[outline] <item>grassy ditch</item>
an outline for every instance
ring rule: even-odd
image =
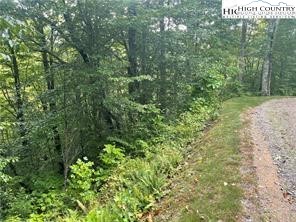
[[[184,222],[209,221],[236,221],[241,208],[240,201],[242,197],[242,191],[239,186],[241,179],[240,172],[241,158],[239,148],[240,143],[239,132],[243,124],[240,119],[240,114],[247,109],[261,104],[263,102],[273,97],[241,97],[228,100],[224,104],[219,118],[212,128],[208,130],[203,137],[201,142],[196,143],[193,148],[192,152],[188,154],[188,159],[183,168],[172,182],[170,195],[163,199],[158,210],[159,215],[155,217],[157,221],[180,221]]]

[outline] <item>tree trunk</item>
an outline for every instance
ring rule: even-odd
[[[276,32],[279,20],[271,20],[269,21],[268,34],[268,40],[265,58],[264,59],[262,73],[261,92],[262,95],[265,96],[270,96],[270,89],[272,70],[272,54],[274,42],[275,40]]]
[[[55,88],[54,80],[54,76],[51,69],[51,62],[48,54],[44,49],[41,53],[45,76],[47,87],[48,92],[52,92]],[[62,158],[61,145],[61,141],[59,133],[56,125],[55,124],[52,128],[53,134],[53,140],[56,152],[60,157],[59,165],[62,165]],[[37,29],[40,34],[41,45],[46,48],[46,40],[44,31],[44,27],[41,25],[37,25]],[[52,113],[56,113],[56,104],[54,100],[55,99],[49,98],[49,109]],[[52,45],[50,50],[52,50]],[[50,43],[53,44],[53,42]],[[59,170],[62,171],[62,169]]]
[[[128,30],[128,58],[129,62],[128,73],[129,77],[136,77],[137,75],[137,64],[136,45],[136,30],[133,26],[133,22],[132,22]],[[137,92],[139,87],[139,83],[136,81],[134,81],[129,84],[129,93],[135,96],[137,96]],[[136,7],[135,2],[131,1],[131,2],[128,8],[128,13],[130,17],[132,20],[135,19],[136,15]]]
[[[245,53],[246,45],[247,27],[247,22],[246,20],[242,20],[242,28],[241,33],[240,48],[239,65],[239,74],[238,79],[241,84],[243,82],[243,78],[245,71]]]
[[[141,61],[141,74],[147,75],[150,73],[149,70],[149,66],[147,66],[147,47],[146,49],[147,41],[147,35],[148,31],[146,27],[142,29],[141,42],[141,57],[140,55]],[[152,97],[153,91],[151,88],[151,81],[147,80],[143,80],[141,84],[141,94],[140,103],[143,104],[148,104]]]
[[[21,93],[21,86],[20,77],[19,68],[16,56],[16,53],[13,46],[8,45],[10,51],[12,64],[12,67],[11,67],[14,79],[15,95],[16,100],[15,104],[16,108],[16,118],[18,122],[19,129],[19,133],[22,141],[22,145],[26,148],[28,144],[28,140],[25,138],[27,134],[27,130],[25,124],[24,114],[23,107],[23,101]],[[24,154],[27,154],[27,152],[28,151],[24,150]]]
[[[166,106],[166,73],[165,54],[165,38],[164,34],[165,30],[165,18],[163,17],[162,16],[159,22],[160,32],[160,37],[159,48],[160,52],[159,57],[159,92],[158,96],[161,109],[164,110]],[[159,5],[160,3],[160,7],[163,7],[164,1],[162,0],[160,0]]]

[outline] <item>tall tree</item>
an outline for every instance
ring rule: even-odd
[[[166,97],[167,99],[166,92],[167,85],[166,78],[166,68],[165,55],[166,51],[165,40],[165,28],[166,24],[165,23],[165,19],[168,19],[163,13],[165,6],[165,1],[163,0],[159,0],[159,4],[161,12],[162,12],[160,17],[159,20],[159,61],[158,65],[159,69],[159,89],[158,94],[160,106],[162,109],[166,108]]]
[[[267,33],[267,37],[266,54],[264,59],[262,73],[261,92],[263,96],[270,96],[270,90],[272,71],[272,64],[273,48],[276,35],[277,27],[279,22],[278,18],[277,20],[269,20],[268,23]]]
[[[136,22],[135,24],[137,14],[136,9],[136,2],[134,1],[130,1],[128,8],[128,15],[130,19],[130,24],[128,30],[128,47],[127,51],[129,63],[128,70],[128,75],[131,77],[136,77],[138,72],[137,67],[137,55],[136,36],[137,32],[135,26]],[[138,94],[139,85],[137,81],[134,81],[129,84],[129,93],[135,96]]]
[[[240,44],[240,48],[239,65],[239,75],[238,79],[240,82],[241,83],[243,82],[243,78],[245,73],[245,59],[246,47],[247,29],[248,24],[246,20],[242,20],[241,37]]]

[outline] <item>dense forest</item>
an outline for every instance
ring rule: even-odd
[[[295,20],[227,20],[221,18],[221,2],[216,0],[18,0],[0,0],[0,221],[137,221],[163,194],[162,189],[184,156],[183,147],[196,137],[219,113],[221,102],[234,96],[247,95],[296,95],[296,35]]]

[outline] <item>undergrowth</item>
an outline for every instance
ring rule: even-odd
[[[24,212],[24,216],[30,212],[28,222],[53,221],[77,222],[81,221],[94,222],[127,222],[138,221],[144,213],[150,210],[155,204],[158,199],[162,197],[166,186],[167,178],[171,176],[176,168],[184,158],[184,147],[198,136],[205,126],[207,121],[216,117],[219,104],[218,100],[207,100],[201,98],[194,100],[188,111],[181,114],[175,124],[167,125],[163,124],[161,133],[154,138],[154,142],[149,144],[142,141],[140,146],[145,146],[143,155],[138,157],[129,156],[125,156],[123,149],[115,144],[106,144],[102,153],[99,157],[100,166],[95,166],[95,164],[86,157],[82,159],[78,159],[76,163],[71,166],[71,173],[67,189],[63,192],[58,189],[53,189],[41,195],[32,195],[23,201],[28,204],[28,212]],[[22,221],[22,215],[15,215],[6,219],[6,221]]]

